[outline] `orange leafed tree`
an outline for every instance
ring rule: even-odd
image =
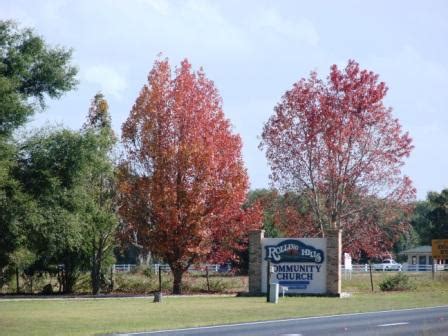
[[[369,255],[379,254],[384,249],[381,240],[395,235],[377,234],[385,230],[378,225],[377,213],[379,208],[385,213],[383,217],[385,223],[397,218],[409,209],[409,204],[415,199],[415,190],[410,179],[402,174],[401,170],[413,147],[411,138],[407,132],[403,132],[399,121],[392,116],[392,110],[383,104],[387,91],[386,83],[378,81],[379,76],[373,72],[361,69],[357,62],[350,60],[344,70],[333,65],[326,81],[318,78],[316,73],[312,72],[308,79],[302,79],[295,83],[292,88],[285,93],[263,130],[261,148],[266,149],[266,156],[271,167],[273,181],[280,189],[293,191],[306,197],[312,213],[311,218],[323,236],[326,229],[342,229],[349,238],[355,237],[355,233],[363,232],[362,236],[375,240],[376,244],[363,245]],[[402,232],[406,222],[399,220],[400,227],[394,232]],[[401,211],[388,211],[388,205],[395,209],[401,208]],[[372,200],[375,200],[376,210],[372,211]]]
[[[194,72],[186,59],[173,74],[167,59],[156,61],[148,79],[148,84],[144,86],[122,128],[122,138],[126,157],[122,167],[120,181],[121,200],[120,214],[126,224],[126,231],[146,249],[170,265],[174,277],[173,293],[180,293],[183,273],[194,263],[209,261],[217,262],[231,259],[235,250],[243,246],[249,229],[259,227],[261,220],[261,211],[256,207],[246,210],[242,209],[248,187],[248,179],[241,155],[241,138],[231,132],[231,123],[224,117],[220,96],[212,81],[208,80],[202,70]]]

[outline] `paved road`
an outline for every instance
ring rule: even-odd
[[[425,308],[354,314],[320,317],[303,318],[247,323],[228,325],[192,328],[152,332],[131,333],[121,335],[144,336],[199,335],[225,336],[229,335],[254,336],[320,336],[327,335],[336,336],[340,335],[349,336],[399,335],[406,336],[420,335],[443,336],[448,335],[448,306]]]

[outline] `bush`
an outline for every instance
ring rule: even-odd
[[[210,285],[210,290],[213,292],[224,292],[230,288],[231,287],[228,282],[225,282],[221,279],[210,279],[209,283]]]
[[[145,294],[151,292],[154,288],[154,284],[148,279],[144,277],[133,274],[121,274],[116,276],[115,281],[115,291],[132,294]]]
[[[395,291],[410,290],[415,288],[415,286],[408,276],[402,273],[401,273],[396,274],[396,275],[388,277],[382,281],[379,285],[380,289],[383,291]]]
[[[91,283],[90,274],[86,273],[82,273],[84,274],[80,274],[74,287],[74,291],[77,293],[90,293],[91,291]]]
[[[158,277],[149,277],[141,274],[122,273],[124,274],[116,274],[115,279],[115,292],[134,294],[145,294],[153,292],[159,289]],[[162,276],[162,291],[167,292],[171,289],[172,283],[172,278],[164,273]]]
[[[41,293],[45,295],[49,295],[53,294],[53,289],[52,284],[48,284],[44,286]]]
[[[147,267],[143,269],[143,275],[144,275],[150,278],[154,277],[156,274],[152,269],[151,267]]]

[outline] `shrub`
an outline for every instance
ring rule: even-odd
[[[154,277],[156,274],[151,267],[147,267],[143,269],[143,275],[144,275],[150,278]]]
[[[148,277],[142,274],[122,273],[124,274],[116,274],[115,279],[115,291],[117,292],[133,294],[146,294],[154,291],[158,291],[159,288],[158,277],[154,276],[152,277]],[[172,278],[164,273],[162,276],[162,291],[167,292],[171,289],[172,283]]]
[[[379,285],[380,289],[383,291],[395,291],[410,290],[415,288],[415,286],[408,276],[402,273],[397,273],[396,275],[385,278]]]
[[[53,289],[52,284],[48,284],[44,286],[41,293],[45,295],[49,295],[53,294]]]
[[[149,279],[142,276],[131,274],[121,274],[116,276],[115,281],[115,289],[117,292],[121,292],[133,294],[145,294],[150,292],[154,289],[154,285]]]
[[[86,273],[82,273],[78,278],[76,283],[74,287],[74,291],[77,293],[90,293],[91,291],[91,283],[90,274]]]
[[[210,285],[210,290],[213,292],[225,292],[230,287],[228,283],[229,282],[225,282],[221,279],[210,279],[209,283]]]

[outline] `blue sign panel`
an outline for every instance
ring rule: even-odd
[[[298,240],[289,239],[283,241],[276,245],[271,245],[265,246],[266,251],[265,256],[265,260],[268,260],[275,264],[285,262],[310,262],[319,264],[323,263],[324,259],[324,252],[321,250],[305,244]]]
[[[326,238],[265,238],[262,243],[263,249],[262,283],[265,291],[267,284],[264,277],[267,277],[266,269],[268,260],[271,266],[269,269],[271,281],[287,288],[288,293],[325,293],[326,289],[326,258],[325,254],[326,246]]]

